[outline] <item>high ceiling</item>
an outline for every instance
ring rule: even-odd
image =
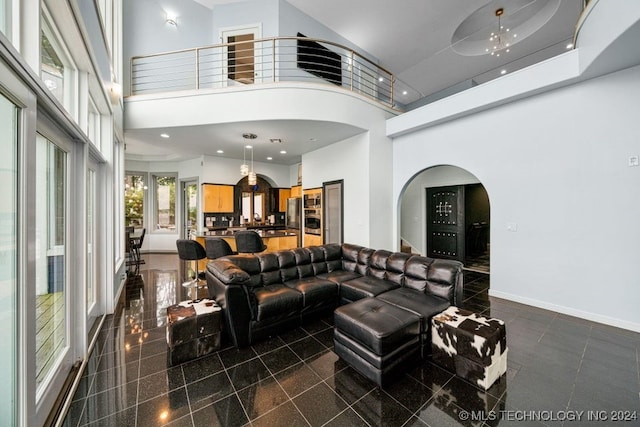
[[[347,39],[379,60],[380,64],[395,74],[397,81],[398,102],[407,105],[463,82],[479,84],[564,52],[573,38],[574,28],[582,8],[583,0],[404,0],[400,1],[380,0],[286,0],[292,5]],[[465,50],[479,39],[483,42],[497,26],[496,10],[504,7],[503,23],[517,29],[523,35],[531,33],[528,37],[522,37],[510,48],[510,52],[497,57],[485,53],[474,55]],[[136,157],[144,157],[146,152],[169,158],[185,157],[186,153],[171,153],[171,149],[154,147],[152,141],[157,141],[157,135],[146,139],[144,131],[126,132],[127,143]],[[214,131],[223,145],[215,148],[225,150],[224,140],[237,144],[237,136],[225,138],[225,128],[212,128],[191,129],[191,139],[195,141],[206,138]],[[292,164],[298,162],[300,154],[319,148],[313,144],[295,149],[296,153],[272,160],[279,163]],[[278,135],[295,133],[294,123],[281,122],[276,124],[259,124],[270,131],[272,126],[278,126]],[[239,2],[244,0],[195,0],[213,10],[217,5]],[[352,134],[354,129],[340,129],[324,138],[325,144],[334,142],[330,139]],[[315,138],[323,132],[321,124],[316,124],[314,128]],[[194,142],[194,150],[201,148]]]

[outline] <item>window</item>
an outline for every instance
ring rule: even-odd
[[[155,201],[154,218],[154,226],[155,230],[176,231],[175,207],[176,203],[175,199],[176,189],[176,175],[154,175],[153,178]]]
[[[95,104],[91,97],[89,100],[87,131],[87,135],[97,148],[100,150],[101,146],[101,142],[100,137],[101,133],[101,117]]]
[[[136,173],[127,173],[125,176],[125,195],[124,199],[125,213],[125,227],[144,228],[144,223],[145,193],[148,187],[145,183],[146,174]]]
[[[59,37],[57,37],[53,27],[46,18],[42,21],[41,40],[41,77],[45,85],[52,93],[64,106],[71,115],[77,119],[77,115],[75,109],[75,73],[74,68]]]
[[[68,285],[66,268],[67,264],[67,203],[69,198],[67,164],[67,153],[46,138],[37,134],[36,167],[36,264],[36,305],[32,309],[37,310],[39,315],[36,319],[36,385],[40,389],[47,384],[45,380],[50,373],[59,367],[57,360],[68,345],[66,331],[66,294]]]
[[[0,0],[0,30],[11,42],[12,38],[12,30],[11,26],[12,16],[12,0]]]
[[[0,150],[3,154],[0,158],[0,179],[3,184],[0,188],[0,196],[4,202],[0,213],[0,283],[2,291],[0,295],[2,326],[0,337],[2,344],[0,348],[0,375],[3,379],[3,386],[0,390],[0,419],[7,425],[16,425],[17,391],[17,340],[18,328],[17,324],[18,266],[18,149],[18,119],[19,109],[0,93]]]

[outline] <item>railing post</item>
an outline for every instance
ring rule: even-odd
[[[134,84],[134,77],[133,73],[135,57],[133,57],[130,62],[130,93],[131,95],[135,95]]]
[[[352,49],[350,52],[350,90],[353,91],[353,78],[354,72],[353,74],[354,66],[354,52]]]
[[[200,49],[198,48],[196,48],[196,56],[195,54],[196,62],[196,70],[195,68],[196,76],[196,90],[199,89],[199,55]]]
[[[275,55],[276,49],[275,50],[276,39],[272,37],[272,81],[276,83],[276,59]]]
[[[390,99],[390,105],[392,109],[394,105],[394,91],[395,79],[395,75],[392,74],[390,79],[391,83],[390,94],[391,94]]]

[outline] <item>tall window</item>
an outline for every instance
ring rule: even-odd
[[[66,238],[68,189],[67,166],[67,153],[39,134],[37,138],[36,163],[36,304],[36,314],[36,384],[40,388],[48,374],[56,367],[56,360],[67,345],[65,295],[67,287],[67,251]]]
[[[16,379],[17,365],[16,361],[17,331],[16,309],[17,299],[17,225],[17,201],[18,183],[17,176],[18,110],[16,106],[0,94],[0,155],[0,197],[2,201],[0,205],[0,320],[2,326],[0,330],[0,378],[3,378],[0,390],[0,419],[7,425],[16,425]]]
[[[62,103],[69,113],[77,119],[75,98],[75,73],[74,68],[61,40],[56,34],[53,27],[46,18],[42,20],[41,41],[41,77],[46,86],[58,100]]]
[[[146,174],[138,173],[127,173],[125,176],[125,196],[124,200],[125,210],[125,227],[145,228],[144,219],[145,193],[148,187],[145,183]]]
[[[88,115],[87,128],[87,135],[94,144],[98,150],[101,150],[101,116],[92,98],[90,96],[89,101]]]
[[[12,12],[11,8],[12,0],[0,0],[0,31],[10,40],[12,40],[12,33],[11,22]]]
[[[153,178],[155,199],[154,214],[154,226],[155,230],[176,231],[176,219],[175,210],[176,202],[175,198],[176,192],[176,175],[154,175]]]

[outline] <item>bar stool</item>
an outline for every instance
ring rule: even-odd
[[[176,244],[179,258],[184,261],[195,261],[196,266],[195,269],[195,277],[192,277],[192,280],[183,283],[181,286],[191,288],[191,297],[192,301],[197,300],[197,287],[202,287],[205,285],[200,285],[200,280],[205,280],[205,276],[204,272],[199,272],[198,261],[206,258],[206,251],[200,243],[194,240],[186,239],[177,239]]]
[[[208,259],[216,259],[224,256],[237,254],[237,252],[234,252],[228,242],[218,237],[207,237],[205,240],[206,255]]]
[[[235,234],[236,245],[238,253],[258,253],[263,251],[267,249],[267,247],[264,243],[262,238],[257,232],[250,230],[245,231],[237,231]]]

